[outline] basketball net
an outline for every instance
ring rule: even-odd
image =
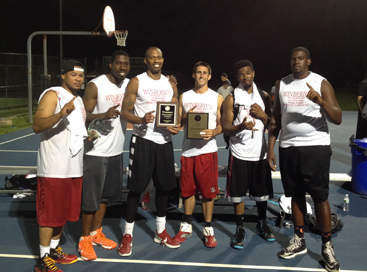
[[[126,41],[128,33],[128,31],[126,30],[121,30],[123,31],[116,30],[118,31],[114,31],[114,35],[117,41],[117,46],[124,46],[125,48],[126,44]]]

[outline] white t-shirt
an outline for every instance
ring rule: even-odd
[[[108,120],[103,120],[105,128],[98,138],[92,142],[86,140],[85,143],[86,154],[89,155],[105,157],[110,157],[122,154],[125,137],[127,122],[119,117],[117,118],[112,118]],[[102,75],[92,80],[87,84],[94,83],[98,90],[97,102],[92,114],[98,114],[107,112],[112,106],[119,105],[116,110],[120,111],[125,92],[126,87],[130,79],[125,79],[122,85],[119,87],[108,79],[106,75]]]

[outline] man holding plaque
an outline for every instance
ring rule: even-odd
[[[127,198],[126,219],[123,239],[119,247],[119,255],[124,256],[130,256],[132,252],[132,248],[133,230],[141,193],[145,191],[150,180],[152,177],[156,191],[155,202],[157,211],[156,214],[156,229],[154,241],[170,248],[177,248],[181,245],[169,236],[165,228],[166,220],[166,211],[168,204],[168,199],[172,191],[177,188],[177,182],[175,176],[173,148],[171,134],[178,134],[180,127],[180,123],[175,126],[162,127],[158,127],[155,121],[155,114],[158,102],[163,102],[168,103],[162,108],[169,107],[170,108],[171,102],[177,102],[177,87],[169,82],[167,77],[161,74],[161,72],[164,60],[162,52],[159,48],[151,47],[146,51],[144,60],[147,66],[147,71],[131,79],[127,87],[121,110],[121,116],[130,123],[134,123],[133,132],[130,144],[130,156],[129,165],[128,188],[130,191]]]
[[[235,65],[236,76],[239,82],[238,86],[226,99],[223,104],[223,117],[222,121],[224,133],[230,135],[229,146],[229,157],[227,178],[226,195],[229,201],[233,202],[235,217],[236,215],[236,232],[230,244],[234,249],[243,249],[246,235],[243,225],[244,217],[244,200],[248,190],[250,194],[250,198],[256,201],[258,216],[257,230],[264,239],[268,241],[275,241],[275,237],[271,232],[266,222],[267,200],[273,198],[273,191],[270,168],[266,160],[267,148],[265,137],[265,131],[268,125],[271,114],[271,100],[267,94],[258,88],[254,82],[255,71],[251,62],[247,60],[240,60]]]
[[[129,81],[126,77],[130,69],[129,56],[124,50],[118,50],[112,53],[111,61],[109,65],[110,73],[102,75],[90,81],[87,86],[84,95],[83,100],[87,114],[87,121],[91,122],[90,129],[95,124],[94,132],[98,134],[93,142],[89,141],[85,141],[84,172],[83,194],[82,205],[83,216],[82,221],[82,235],[79,242],[78,249],[83,260],[95,260],[97,257],[92,245],[98,245],[106,249],[112,249],[117,247],[117,243],[111,240],[106,238],[102,231],[102,224],[106,210],[107,202],[119,202],[121,199],[123,180],[123,148],[127,123],[120,118],[120,109],[126,87]]]
[[[174,238],[179,242],[183,242],[192,235],[192,214],[196,203],[195,195],[199,192],[202,196],[202,205],[205,222],[203,232],[205,246],[210,247],[215,247],[217,243],[211,221],[213,212],[214,200],[218,193],[218,170],[217,145],[215,136],[222,133],[221,118],[221,108],[223,101],[223,97],[208,87],[208,82],[211,78],[212,71],[210,66],[207,62],[200,61],[194,65],[192,77],[196,80],[194,89],[187,91],[180,96],[180,106],[181,124],[184,124],[185,134],[182,147],[181,168],[181,193],[184,200],[184,213],[179,231]]]

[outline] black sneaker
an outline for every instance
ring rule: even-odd
[[[275,237],[270,230],[267,224],[266,225],[266,220],[259,220],[257,224],[256,228],[260,235],[266,240],[271,242],[275,241]]]
[[[339,272],[340,268],[340,266],[335,256],[334,249],[333,251],[333,246],[331,241],[330,241],[325,244],[322,245],[322,258],[324,259],[325,265],[325,269],[330,272]]]
[[[279,257],[285,259],[291,259],[297,256],[298,255],[306,254],[307,252],[307,250],[305,240],[304,238],[299,238],[295,233],[295,237],[290,240],[290,243],[288,247],[284,248],[283,249],[280,253],[279,251]]]
[[[242,227],[238,227],[236,228],[236,232],[233,237],[230,244],[231,246],[232,247],[236,249],[243,249],[244,247],[244,243],[246,236],[245,230],[243,226]]]
[[[56,267],[52,258],[47,254],[44,254],[46,255],[42,258],[39,258],[35,266],[34,267],[34,271],[37,272],[55,272],[55,271],[59,272],[63,272],[63,271]]]

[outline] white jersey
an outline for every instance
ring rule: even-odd
[[[71,133],[69,129],[67,129],[68,122],[66,117],[64,117],[59,121],[53,127],[40,133],[40,145],[38,153],[37,166],[37,175],[41,177],[58,178],[64,178],[79,177],[83,176],[83,148],[73,157],[69,148],[70,144]],[[70,101],[74,96],[62,87],[52,87],[42,92],[39,101],[47,91],[54,91],[58,97],[58,102],[54,114],[59,113],[64,105]],[[74,119],[85,124],[86,114],[83,102],[81,98],[78,96],[73,102],[76,108],[68,117],[69,120]],[[85,129],[85,125],[81,129]]]
[[[119,117],[117,118],[112,118],[108,120],[104,120],[105,129],[95,141],[91,142],[87,140],[85,141],[86,145],[85,147],[87,155],[90,155],[104,157],[110,157],[122,154],[125,137],[127,122]],[[87,84],[94,83],[98,90],[97,102],[92,114],[99,114],[107,112],[110,107],[118,105],[120,106],[115,109],[120,111],[125,92],[126,87],[130,79],[125,79],[120,87],[110,81],[106,75],[102,75],[92,80]]]
[[[215,129],[217,126],[217,118],[218,98],[219,94],[211,89],[207,89],[209,90],[202,94],[197,94],[194,90],[190,90],[182,94],[183,113],[187,113],[192,107],[196,106],[193,112],[209,113],[209,122],[208,129]],[[216,140],[214,136],[210,140],[196,139],[187,139],[187,125],[185,125],[184,130],[185,135],[183,139],[182,150],[182,157],[189,157],[198,156],[198,155],[216,152],[218,150]]]
[[[260,119],[256,119],[251,116],[250,111],[251,105],[258,104],[265,113],[265,105],[263,100],[255,83],[253,83],[253,90],[251,94],[246,91],[241,84],[234,90],[234,95],[235,101],[233,102],[239,106],[239,111],[237,116],[233,123],[235,125],[241,124],[245,117],[247,122],[251,121],[255,123],[254,128],[258,130],[253,132],[250,130],[245,129],[230,137],[230,151],[233,156],[239,159],[249,161],[257,161],[265,159],[267,154],[267,146],[265,138],[265,130],[264,123]]]
[[[306,84],[307,82],[317,92],[321,95],[321,87],[322,81],[326,79],[317,74],[311,72],[305,79],[294,79],[292,74],[282,79],[280,83],[279,96],[281,107],[281,123],[282,125],[280,137],[280,147],[285,148],[292,146],[303,146],[326,145],[330,145],[330,136],[326,117],[319,105],[309,100],[306,96],[310,89]]]
[[[135,103],[134,108],[134,114],[139,117],[144,117],[145,113],[152,111],[156,111],[152,114],[156,115],[157,102],[169,102],[173,99],[174,92],[168,80],[168,78],[162,75],[159,80],[154,80],[148,76],[146,72],[137,76],[139,82],[139,86]],[[154,123],[142,124],[134,124],[133,130],[133,134],[154,142],[158,144],[164,144],[172,141],[171,137],[171,133],[165,128],[159,128],[155,126],[155,120]]]

